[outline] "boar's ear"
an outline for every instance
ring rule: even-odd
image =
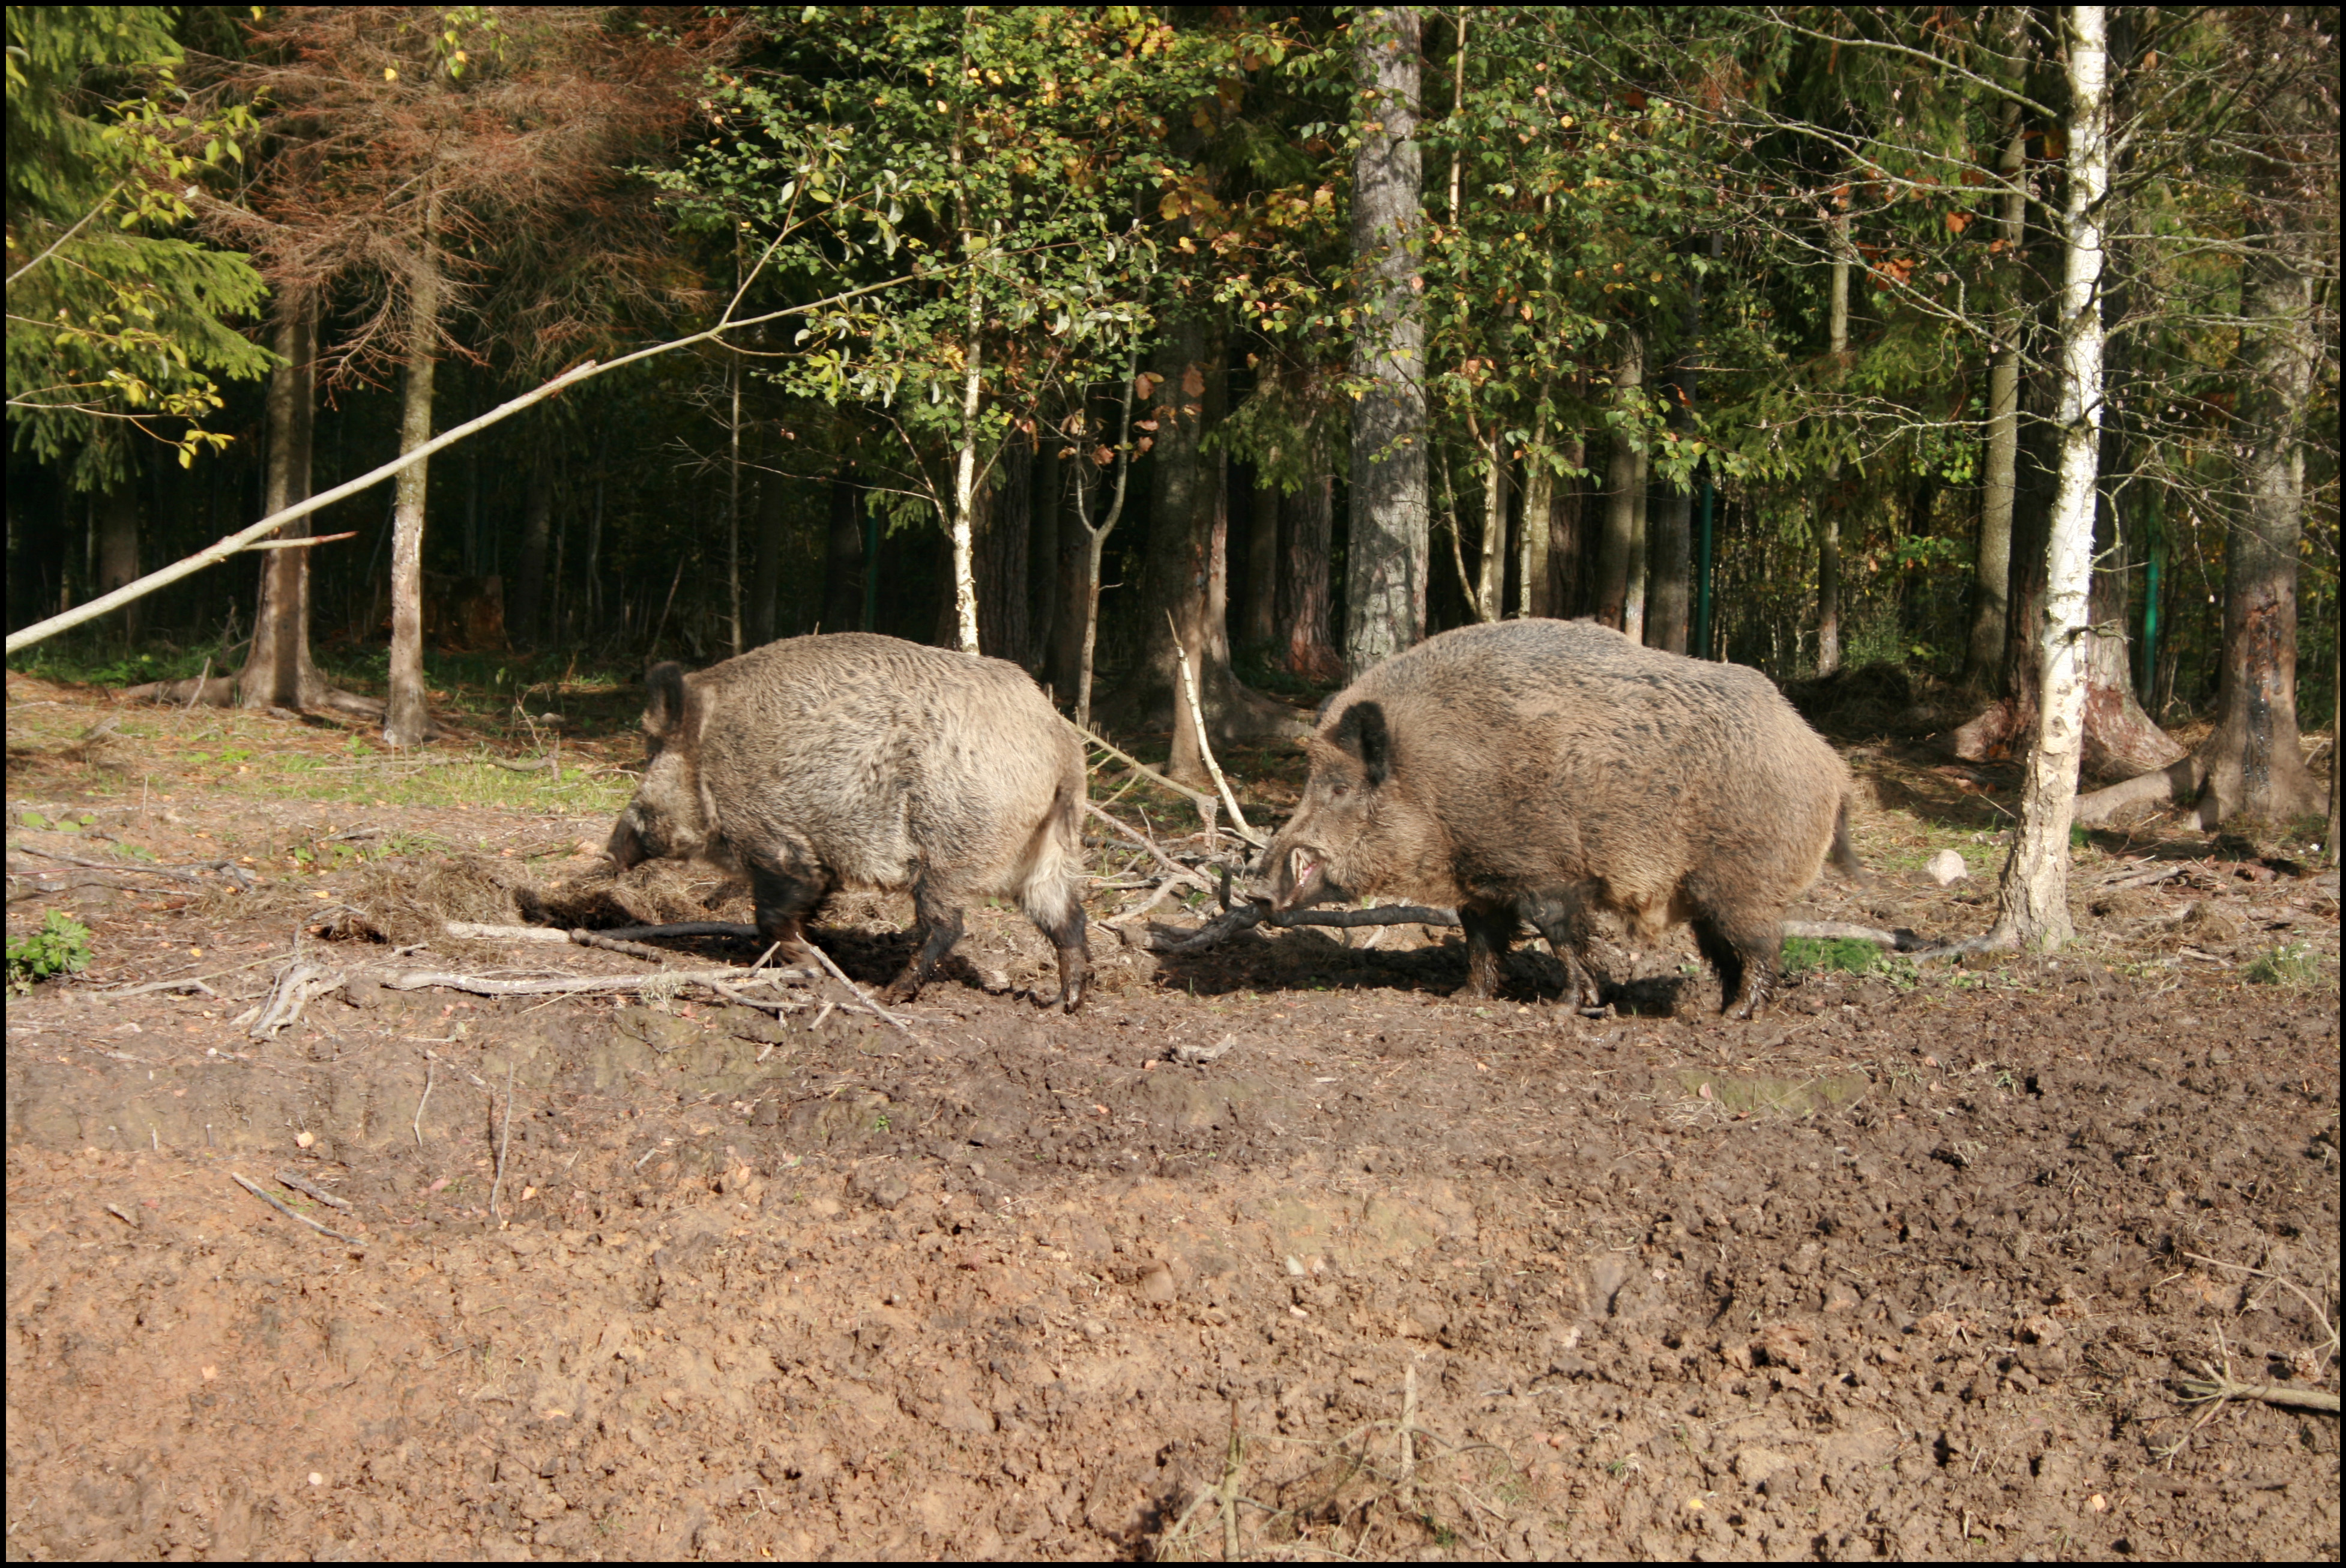
[[[1365,700],[1352,704],[1340,719],[1331,738],[1336,745],[1361,760],[1367,784],[1373,788],[1385,782],[1391,771],[1391,742],[1386,719],[1379,702]]]
[[[674,739],[683,728],[688,711],[688,694],[682,667],[675,661],[665,661],[651,667],[647,676],[647,704],[644,721],[647,731],[653,738],[665,741]]]

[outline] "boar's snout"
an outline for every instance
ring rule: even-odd
[[[1328,876],[1325,855],[1316,848],[1303,843],[1275,844],[1265,876],[1256,886],[1256,897],[1267,898],[1277,911],[1286,911],[1347,896]]]

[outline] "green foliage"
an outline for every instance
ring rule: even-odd
[[[1871,942],[1851,939],[1820,939],[1794,937],[1786,940],[1780,962],[1786,974],[1800,974],[1815,971],[1836,971],[1862,974],[1874,970],[1883,958],[1882,948]]]
[[[2249,983],[2295,988],[2315,985],[2320,978],[2320,966],[2318,959],[2305,942],[2292,942],[2278,945],[2252,960],[2242,971],[2243,977]]]
[[[203,171],[241,159],[252,117],[240,107],[204,120],[189,113],[171,71],[181,54],[161,7],[8,6],[6,243],[9,286],[6,363],[9,415],[16,445],[45,460],[70,453],[77,488],[107,487],[124,473],[130,429],[175,443],[183,464],[230,438],[200,423],[222,405],[214,376],[245,380],[261,375],[275,360],[228,323],[257,313],[267,289],[246,258],[160,233],[189,219]]]
[[[23,995],[36,983],[59,975],[85,971],[90,959],[89,930],[61,911],[50,911],[39,930],[24,937],[8,937],[5,947],[7,985],[12,994]]]

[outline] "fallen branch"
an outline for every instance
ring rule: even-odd
[[[881,1006],[843,973],[831,958],[816,944],[809,942],[803,944],[812,952],[825,970],[852,994],[860,1005],[885,1021],[908,1038],[913,1038],[910,1029],[903,1020]]]
[[[418,971],[374,977],[387,989],[402,991],[434,988],[453,989],[481,995],[545,995],[635,992],[648,984],[663,987],[694,984],[709,985],[719,980],[740,985],[759,984],[787,978],[803,978],[790,971],[754,971],[729,968],[709,971],[665,971],[618,976],[569,976],[525,980],[505,980],[450,972]]]
[[[2182,876],[2198,867],[2198,861],[2187,860],[2156,865],[2152,869],[2113,877],[2098,884],[2103,890],[2113,891],[2133,887],[2152,885]]]
[[[548,926],[487,924],[451,921],[444,924],[450,936],[470,940],[497,940],[566,943],[575,942],[580,934],[614,942],[629,942],[648,938],[729,937],[753,941],[758,934],[754,925],[735,922],[704,921],[615,928],[587,932]]]
[[[1266,901],[1253,901],[1235,905],[1206,925],[1188,933],[1158,927],[1151,931],[1150,951],[1167,953],[1188,953],[1205,950],[1260,923],[1280,928],[1305,926],[1345,928],[1416,924],[1455,928],[1461,923],[1454,911],[1412,905],[1383,906],[1365,909],[1273,911]]]
[[[2283,1384],[2244,1384],[2224,1377],[2211,1380],[2182,1380],[2178,1384],[2188,1404],[2236,1399],[2253,1400],[2268,1403],[2339,1414],[2341,1408],[2339,1393]]]
[[[16,851],[87,869],[133,875],[156,875],[198,886],[206,885],[197,872],[206,871],[219,871],[247,889],[258,884],[252,874],[231,861],[196,862],[178,867],[138,862],[105,861],[26,846],[15,846]]]
[[[288,966],[264,1003],[240,1015],[234,1022],[240,1024],[250,1019],[249,1038],[268,1039],[297,1022],[310,1000],[343,986],[348,978],[347,972],[297,961]]]
[[[274,1178],[282,1185],[332,1207],[346,1211],[353,1207],[350,1201],[330,1193],[291,1171],[280,1169],[273,1173]]]
[[[322,1235],[353,1246],[364,1246],[362,1239],[343,1234],[310,1217],[302,1215],[239,1173],[231,1172],[232,1179],[260,1199],[282,1214]]]

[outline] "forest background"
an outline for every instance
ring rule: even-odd
[[[2284,823],[2324,806],[2297,730],[2333,727],[2337,691],[2337,56],[2333,14],[2263,8],[170,8],[42,6],[7,10],[11,664],[196,700],[349,711],[420,744],[443,672],[631,681],[652,658],[706,664],[777,636],[862,627],[1018,660],[1082,723],[1175,732],[1171,771],[1201,778],[1175,669],[1190,659],[1210,737],[1257,741],[1298,732],[1298,707],[1432,631],[1515,615],[1594,616],[1654,646],[1753,665],[1796,689],[1879,693],[1889,720],[1976,759],[2031,750],[2052,647],[2076,645],[2086,818],[2169,800]],[[563,391],[286,527],[338,539],[212,567],[20,652],[19,634],[568,373]],[[2066,524],[2080,535],[2079,606],[2060,607]],[[593,380],[584,367],[691,338]]]

